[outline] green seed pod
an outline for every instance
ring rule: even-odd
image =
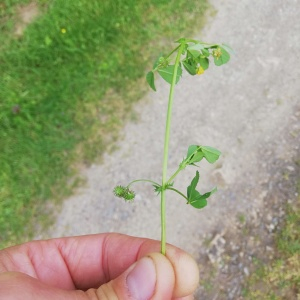
[[[126,193],[127,188],[123,186],[116,186],[113,191],[115,195],[116,196],[122,198],[123,198],[125,193]]]
[[[118,185],[120,186],[116,186],[113,191],[115,195],[116,196],[125,199],[126,201],[130,201],[134,200],[135,196],[135,192],[131,190],[127,187],[122,186]]]
[[[135,192],[131,190],[129,190],[128,187],[126,193],[124,193],[123,197],[126,201],[130,201],[134,200],[135,196]]]

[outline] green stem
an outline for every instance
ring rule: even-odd
[[[166,185],[171,183],[175,178],[178,174],[179,172],[183,170],[185,166],[183,167],[180,166],[176,171],[169,179],[166,183]]]
[[[140,182],[149,182],[155,185],[159,186],[161,185],[151,180],[145,179],[139,179],[137,180],[131,181],[127,186],[129,189],[129,185],[130,187],[133,183]]]
[[[189,202],[188,198],[182,193],[176,189],[171,187],[166,188],[169,190],[171,190],[177,193],[187,200],[187,202]]]
[[[167,115],[165,131],[164,150],[163,162],[162,179],[161,205],[161,252],[164,256],[166,253],[166,214],[165,210],[166,202],[165,186],[167,181],[167,173],[168,157],[168,153],[170,133],[171,117],[172,109],[174,94],[174,88],[176,84],[176,80],[178,67],[180,62],[180,58],[186,44],[182,43],[179,48],[176,58],[175,63],[173,76],[169,95]]]
[[[178,45],[177,47],[173,49],[170,53],[165,56],[165,58],[166,58],[170,57],[173,53],[179,49],[181,45]]]
[[[170,57],[173,53],[179,49],[181,45],[179,45],[175,48],[169,53],[165,56],[163,57],[166,59]],[[152,70],[153,72],[158,70],[160,66],[159,64],[157,67]]]

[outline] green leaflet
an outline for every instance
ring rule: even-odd
[[[208,146],[202,146],[201,149],[204,155],[204,156],[209,163],[213,163],[218,160],[218,159],[221,154],[222,153],[218,150],[212,147]]]
[[[201,54],[201,52],[197,50],[194,50],[190,49],[188,50],[191,55],[195,58],[199,57]]]
[[[198,51],[200,54],[200,51],[206,48],[203,44],[197,43],[188,47],[188,51]]]
[[[163,79],[170,84],[172,83],[172,81],[175,65],[170,65],[165,68],[159,69],[158,68],[158,72]],[[178,83],[182,74],[182,70],[180,65],[179,64],[177,71],[176,80],[176,84]]]
[[[206,57],[209,57],[210,55],[210,54],[209,50],[205,49],[203,49],[201,50],[202,54]]]
[[[203,158],[204,157],[209,163],[213,163],[218,160],[219,156],[222,155],[220,151],[212,147],[208,146],[204,146],[190,145],[188,149],[187,156],[185,160],[186,164],[191,165],[195,164],[196,162],[200,162]]]
[[[204,70],[207,70],[209,66],[209,59],[205,57],[203,58],[204,57],[200,57],[198,60],[201,66]]]
[[[146,76],[146,79],[150,87],[155,91],[156,91],[156,89],[154,81],[154,75],[153,71],[149,71]]]
[[[235,54],[234,50],[228,45],[223,43],[222,42],[221,47],[227,51],[228,53],[233,55],[234,54]]]
[[[188,203],[190,204],[194,207],[198,209],[204,208],[207,204],[207,200],[206,199],[211,196],[211,195],[217,191],[217,188],[214,188],[213,190],[202,195],[196,190],[197,185],[199,181],[199,173],[197,170],[195,176],[192,180],[190,185],[189,185],[187,189],[187,193]]]
[[[196,63],[193,61],[189,59],[182,61],[182,63],[185,69],[189,74],[193,76],[196,75],[196,69],[197,71]]]

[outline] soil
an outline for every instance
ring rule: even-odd
[[[32,2],[28,4],[23,6],[20,6],[17,11],[18,16],[17,17],[17,21],[15,27],[15,33],[17,36],[21,36],[28,25],[33,22],[34,19],[39,15],[39,11],[38,6],[36,2]]]
[[[228,64],[220,68],[212,67],[203,75],[193,77],[183,76],[175,93],[169,161],[170,174],[176,169],[191,144],[209,145],[220,149],[223,154],[220,162],[214,165],[202,164],[200,168],[200,190],[205,191],[217,184],[218,190],[204,210],[198,210],[186,205],[184,200],[170,193],[167,200],[167,241],[191,253],[199,263],[201,280],[195,299],[242,299],[243,282],[254,269],[254,259],[258,258],[267,263],[274,255],[273,233],[279,228],[284,217],[286,204],[297,201],[296,182],[299,177],[300,98],[300,24],[299,20],[300,2],[296,0],[251,1],[213,0],[212,4],[216,10],[216,14],[209,21],[203,32],[193,37],[210,42],[226,42],[237,52]],[[129,183],[132,179],[145,178],[160,181],[162,161],[164,126],[168,92],[168,86],[160,80],[157,84],[158,93],[150,92],[134,109],[140,119],[128,123],[122,131],[117,150],[110,154],[105,154],[102,164],[89,167],[81,172],[87,183],[73,196],[65,200],[54,225],[44,237],[53,237],[104,232],[117,232],[160,240],[160,215],[159,198],[154,195],[152,187],[146,184],[136,185],[137,198],[131,205],[113,197],[112,191],[115,185]],[[196,168],[184,170],[175,186],[183,192],[195,174]]]

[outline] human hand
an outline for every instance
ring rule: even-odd
[[[45,300],[67,300],[71,299],[82,300],[118,300],[146,300],[193,299],[192,295],[199,283],[199,274],[197,265],[193,259],[183,251],[168,244],[166,257],[159,253],[160,245],[158,241],[111,233],[63,238],[31,242],[1,250],[0,255],[0,299]]]

